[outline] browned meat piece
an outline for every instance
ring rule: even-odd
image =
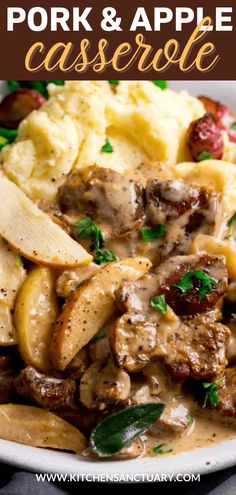
[[[227,130],[229,137],[232,142],[236,142],[236,130],[232,128],[232,123],[236,121],[236,115],[225,105],[220,102],[214,100],[204,96],[200,96],[199,99],[203,104],[207,112],[211,113],[214,117],[218,127],[222,130]]]
[[[216,408],[219,411],[225,416],[236,417],[236,367],[227,368],[224,373],[224,381],[217,383],[220,388],[217,392],[219,400],[218,404]]]
[[[226,352],[226,347],[230,334],[230,330],[224,325],[215,321],[211,321],[208,314],[204,315],[199,315],[191,319],[189,318],[181,323],[178,331],[169,336],[166,347],[167,355],[164,359],[174,377],[184,380],[191,377],[197,380],[205,380],[210,381],[222,373],[227,365]]]
[[[198,313],[203,313],[215,307],[220,298],[223,296],[227,289],[228,276],[224,257],[215,255],[192,255],[188,256],[175,256],[163,262],[155,271],[157,282],[157,288],[156,295],[164,294],[167,302],[177,315],[194,315]],[[203,299],[199,297],[199,292],[201,280],[193,278],[192,280],[194,287],[184,293],[174,285],[179,283],[184,275],[189,272],[193,272],[199,270],[217,282]]]
[[[33,400],[34,401],[44,408],[52,410],[67,405],[73,404],[76,394],[76,382],[71,379],[59,379],[49,376],[43,375],[30,366],[28,366],[22,370],[18,377],[14,381],[15,388],[19,394]]]
[[[75,212],[85,215],[91,215],[95,218],[111,227],[114,235],[117,236],[124,235],[141,225],[144,214],[144,195],[142,185],[138,182],[133,181],[110,169],[102,168],[93,166],[79,170],[69,176],[65,183],[59,189],[58,194],[59,202],[63,210]]]
[[[223,157],[224,149],[224,144],[223,137],[221,131],[217,125],[214,116],[210,113],[206,113],[203,117],[191,123],[188,131],[187,144],[192,157],[196,161],[200,161],[205,158],[202,157],[202,153],[210,154],[213,159],[220,159]]]
[[[154,225],[165,224],[166,228],[165,244],[161,248],[163,258],[173,252],[183,254],[187,253],[193,238],[199,233],[210,235],[213,231],[215,223],[215,219],[217,210],[218,194],[209,188],[203,187],[192,187],[179,180],[169,180],[165,181],[153,180],[148,180],[146,190],[146,198],[147,202],[146,211],[147,221]]]
[[[156,323],[148,321],[146,315],[138,313],[138,314],[127,313],[117,320],[111,332],[110,337],[111,346],[118,365],[126,369],[130,372],[138,372],[144,368],[151,358],[165,356],[166,352],[165,348],[161,342],[159,336],[159,330]]]
[[[209,379],[222,372],[227,364],[226,349],[230,333],[229,328],[217,322],[221,316],[221,310],[223,295],[227,288],[227,274],[224,256],[202,256],[192,255],[174,257],[164,262],[153,273],[143,277],[135,283],[131,284],[125,283],[117,294],[119,308],[125,310],[125,315],[118,320],[111,333],[111,345],[114,356],[119,365],[123,366],[130,371],[139,371],[154,357],[162,357],[164,361],[169,367],[173,376],[183,379],[190,377],[197,379]],[[196,269],[202,274],[208,275],[215,283],[203,297],[199,298],[199,293],[201,280],[192,278],[193,287],[184,293],[178,288],[172,286],[178,283],[186,273],[194,273]],[[151,308],[150,301],[155,295],[165,295],[169,307],[164,314]]]
[[[28,116],[32,111],[38,109],[45,103],[45,99],[38,91],[33,89],[20,88],[15,91],[4,98],[0,104],[0,125],[7,128],[16,129],[22,120]]]
[[[228,276],[224,257],[215,255],[191,255],[187,256],[178,256],[172,257],[162,263],[156,268],[154,273],[146,275],[134,283],[125,282],[116,293],[116,300],[118,308],[123,312],[146,314],[150,307],[150,300],[155,295],[165,295],[167,303],[174,311],[178,315],[193,315],[210,310],[219,304],[219,309],[222,302],[222,297],[227,289],[227,284]],[[198,279],[192,278],[193,288],[184,293],[178,288],[172,286],[179,283],[185,274],[189,272],[193,273],[196,269],[199,270],[217,282],[203,299],[199,298],[199,289],[202,282]]]
[[[147,207],[146,208],[147,217],[153,225],[166,224],[169,220],[178,218],[190,210],[199,206],[199,204],[206,205],[207,201],[207,197],[203,191],[200,195],[200,190],[192,187],[179,180],[169,180],[163,181],[150,179],[147,183],[146,190]]]
[[[124,401],[129,396],[130,390],[130,376],[124,371],[115,366],[112,362],[107,363],[102,360],[94,363],[90,366],[83,376],[80,383],[80,399],[83,405],[90,409],[97,409],[102,410],[120,401]]]

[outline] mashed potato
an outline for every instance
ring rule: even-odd
[[[41,109],[32,113],[21,123],[17,140],[14,144],[3,149],[2,158],[6,175],[15,182],[33,199],[41,198],[54,199],[59,185],[63,182],[63,177],[72,170],[87,165],[97,165],[112,168],[120,172],[129,172],[145,160],[166,162],[169,166],[189,159],[186,143],[186,132],[191,121],[200,117],[205,113],[201,102],[184,91],[177,93],[170,90],[163,91],[149,81],[139,82],[120,82],[115,93],[107,81],[73,81],[61,86],[49,85],[50,99]],[[108,136],[115,152],[107,154],[100,151]]]

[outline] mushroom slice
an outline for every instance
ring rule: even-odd
[[[110,319],[116,310],[115,297],[115,292],[124,281],[136,281],[151,268],[151,262],[145,258],[126,258],[106,265],[99,270],[88,280],[82,284],[65,305],[61,315],[56,325],[52,346],[52,358],[55,369],[64,370],[79,350],[87,344]]]
[[[0,206],[0,236],[7,240],[12,247],[26,258],[36,263],[54,267],[74,267],[87,264],[92,261],[92,257],[74,240],[62,229],[56,224],[51,219],[47,214],[42,211],[11,181],[2,174],[0,176],[0,195],[1,199]]]
[[[89,409],[96,409],[103,410],[110,405],[115,404],[128,398],[130,393],[130,378],[128,373],[114,365],[112,362],[105,363],[103,359],[92,364],[87,370],[83,376],[80,383],[80,401]]]
[[[72,451],[80,455],[86,447],[86,439],[79,430],[49,411],[44,410],[34,407],[23,405],[8,404],[4,405],[0,405],[0,438],[36,447],[52,448],[62,450]]]

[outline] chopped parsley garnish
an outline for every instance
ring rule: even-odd
[[[208,276],[207,274],[200,270],[196,269],[194,272],[190,271],[185,274],[182,278],[179,283],[173,285],[173,287],[175,287],[179,289],[182,293],[186,293],[194,287],[193,282],[193,278],[200,280],[200,286],[198,291],[198,295],[199,299],[203,299],[212,289],[216,284],[217,286],[217,281],[214,279]]]
[[[230,129],[233,130],[235,130],[236,132],[236,121],[232,122],[232,124],[230,125]]]
[[[159,224],[158,226],[153,229],[142,229],[140,230],[141,234],[141,238],[143,242],[151,242],[161,237],[165,234],[166,230],[166,225],[164,224]]]
[[[214,156],[210,153],[206,151],[203,151],[198,155],[197,160],[200,161],[209,160],[214,158]]]
[[[193,284],[192,280],[193,276],[193,272],[191,271],[190,271],[186,273],[178,283],[173,285],[173,287],[175,287],[179,289],[182,293],[186,293],[187,292],[193,288]]]
[[[217,392],[218,390],[219,392],[220,388],[218,384],[221,383],[224,379],[224,377],[221,377],[221,378],[215,381],[211,382],[202,382],[202,384],[205,390],[206,390],[205,399],[203,404],[203,408],[205,408],[207,404],[208,399],[209,400],[212,407],[216,407],[218,405],[219,399]]]
[[[110,80],[108,81],[111,86],[118,86],[120,82],[119,80]]]
[[[106,263],[111,262],[117,260],[117,258],[114,252],[110,250],[105,251],[99,250],[97,250],[95,259],[94,260],[96,264]]]
[[[194,420],[193,416],[189,415],[188,414],[187,419],[189,424],[191,425],[192,424]]]
[[[235,239],[231,234],[232,227],[234,222],[236,219],[236,212],[234,212],[227,222],[226,224],[228,228],[228,232],[226,236],[223,238],[226,240],[234,240],[235,242]]]
[[[101,340],[102,340],[107,337],[107,335],[104,331],[103,333],[96,335],[95,336],[91,341],[91,343],[95,343]]]
[[[92,241],[90,248],[91,250],[96,252],[95,258],[94,260],[96,264],[106,263],[111,262],[117,260],[117,258],[114,252],[108,250],[103,252],[102,249],[105,245],[105,240],[102,233],[101,229],[97,225],[95,221],[90,217],[85,217],[85,218],[75,223],[75,226],[79,229],[76,235],[78,238]]]
[[[167,310],[167,304],[165,299],[165,295],[158,295],[160,296],[155,296],[151,298],[150,304],[152,308],[164,314]]]
[[[151,82],[155,85],[159,87],[159,88],[163,90],[167,88],[168,86],[167,81],[161,80],[152,80]]]
[[[22,260],[21,256],[17,256],[15,260],[15,265],[16,267],[20,267],[22,264]]]
[[[106,138],[106,142],[105,143],[101,149],[101,152],[106,153],[112,153],[114,150],[109,140],[107,139],[109,138]]]
[[[200,270],[195,270],[194,273],[194,277],[201,281],[201,283],[198,294],[200,299],[203,299],[212,289],[216,284],[217,286],[217,281],[206,274]]]
[[[227,235],[223,238],[226,240],[234,240],[232,241],[236,242],[236,237],[235,237],[230,234],[228,235]]]
[[[3,127],[0,127],[0,150],[5,146],[14,142],[17,136],[17,130],[8,129]]]
[[[227,227],[231,227],[233,223],[236,219],[236,210],[232,215],[227,222]]]
[[[153,453],[155,453],[157,455],[161,455],[173,452],[173,449],[171,449],[164,451],[163,448],[165,444],[161,444],[157,446],[152,449]]]
[[[91,248],[93,250],[100,250],[103,246],[104,248],[105,243],[101,229],[97,226],[96,222],[93,221],[91,217],[85,217],[85,218],[75,223],[75,226],[79,228],[79,230],[76,235],[78,238],[90,240],[91,239],[92,243]]]

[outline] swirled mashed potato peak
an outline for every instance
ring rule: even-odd
[[[6,175],[15,182],[33,199],[41,198],[54,199],[59,185],[63,182],[63,177],[72,170],[87,165],[96,165],[112,168],[120,172],[129,172],[145,160],[160,161],[170,165],[189,159],[186,143],[186,133],[191,121],[204,115],[204,108],[201,102],[184,91],[179,93],[169,90],[163,91],[149,81],[139,82],[121,82],[114,93],[107,81],[74,81],[66,82],[65,86],[49,85],[50,99],[42,108],[33,112],[21,123],[17,140],[14,144],[4,148],[1,155]],[[108,154],[100,152],[108,136],[114,151]]]

